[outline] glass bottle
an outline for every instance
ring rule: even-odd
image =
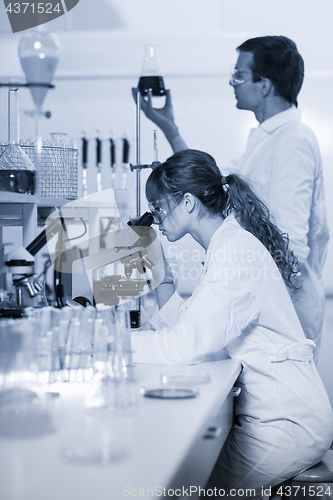
[[[29,194],[33,194],[35,186],[35,167],[29,158],[25,153],[20,146],[19,139],[19,89],[10,86],[8,94],[8,146],[4,152],[0,157],[0,190]]]
[[[149,89],[151,90],[153,96],[164,96],[166,93],[161,69],[159,52],[160,46],[158,45],[148,45],[148,44],[144,46],[145,48],[145,53],[143,65],[140,78],[139,80],[138,87],[142,96],[147,95]]]

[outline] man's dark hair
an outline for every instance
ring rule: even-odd
[[[284,36],[265,36],[250,39],[246,41],[237,48],[238,51],[249,52],[253,53],[253,81],[259,81],[261,76],[270,79],[274,86],[276,93],[287,101],[293,104],[297,107],[297,97],[301,89],[304,77],[304,62],[302,57],[299,53],[296,44],[290,39]]]

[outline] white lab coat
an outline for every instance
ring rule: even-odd
[[[325,296],[322,278],[322,272],[327,251],[329,235],[326,214],[322,161],[316,137],[308,127],[301,123],[299,110],[293,107],[278,114],[261,123],[258,127],[251,130],[244,155],[228,164],[225,170],[231,173],[238,173],[250,180],[256,193],[269,208],[277,226],[290,237],[290,248],[294,250],[300,264],[302,287],[294,298],[294,306],[306,336],[314,341],[318,348],[313,352],[317,362],[325,305]]]
[[[313,341],[306,340],[285,285],[273,260],[263,245],[250,233],[242,228],[231,213],[212,237],[206,255],[201,283],[196,288],[190,299],[186,303],[175,293],[150,323],[157,330],[132,333],[133,358],[135,362],[173,364],[199,363],[206,355],[224,348],[230,357],[240,360],[244,368],[237,383],[243,389],[237,399],[236,412],[238,423],[234,425],[214,471],[214,484],[224,488],[260,487],[276,484],[317,462],[327,450],[332,440],[333,420],[328,398],[312,359]]]

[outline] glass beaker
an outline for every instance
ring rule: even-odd
[[[28,319],[1,320],[0,325],[0,436],[11,437],[26,437],[41,436],[52,432],[56,429],[51,401],[46,393],[35,385],[34,378],[34,365],[36,361],[36,346],[33,326]]]
[[[68,133],[58,132],[53,132],[49,134],[52,136],[50,137],[52,137],[50,145],[52,146],[65,148],[67,145],[67,140],[66,142],[67,134]]]
[[[64,438],[60,448],[61,458],[66,462],[82,465],[86,464],[105,465],[127,458],[131,449],[133,417],[138,412],[139,398],[139,389],[129,378],[131,366],[128,358],[123,357],[130,354],[130,339],[125,337],[129,324],[127,310],[123,307],[118,308],[107,308],[99,311],[95,324],[93,340],[93,364],[95,371],[95,376],[91,388],[85,398],[84,411],[77,413],[77,405],[75,404],[75,414],[71,411],[64,415],[64,420],[74,418],[72,425],[65,424]],[[66,434],[66,426],[71,432]]]
[[[59,448],[60,456],[64,462],[76,465],[83,465],[107,466],[125,460],[130,456],[133,438],[133,426],[134,422],[133,415],[128,413],[105,407],[93,407],[89,406],[89,398],[86,399],[84,407],[81,407],[79,413],[77,402],[70,412],[63,409],[62,421],[63,431],[60,437],[60,446]]]
[[[160,46],[156,45],[146,44],[144,47],[145,52],[143,65],[138,85],[139,90],[142,96],[147,95],[149,89],[151,90],[153,96],[164,96],[166,93],[163,79],[162,74],[160,62]]]
[[[9,87],[8,98],[8,146],[0,158],[0,190],[14,192],[29,194],[33,194],[35,189],[35,175],[36,171],[34,166],[29,158],[24,152],[20,146],[19,139],[19,89],[14,87]]]

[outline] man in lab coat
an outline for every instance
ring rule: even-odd
[[[304,76],[304,62],[293,41],[283,36],[266,36],[247,40],[237,48],[239,55],[229,83],[234,89],[237,108],[254,112],[260,126],[251,130],[244,155],[233,161],[223,170],[223,174],[236,172],[250,179],[257,194],[268,206],[278,227],[289,235],[290,247],[294,250],[300,265],[302,286],[293,298],[294,306],[306,337],[312,339],[317,345],[314,356],[317,363],[321,332],[324,315],[325,297],[322,276],[322,271],[326,255],[329,236],[326,215],[322,162],[317,140],[313,132],[301,122],[299,110],[297,108],[297,97],[302,85]],[[174,121],[170,92],[168,90],[164,109],[153,109],[151,93],[146,100],[142,100],[142,108],[146,115],[150,119],[162,129],[174,152],[187,148]],[[133,89],[134,96],[137,89]]]

